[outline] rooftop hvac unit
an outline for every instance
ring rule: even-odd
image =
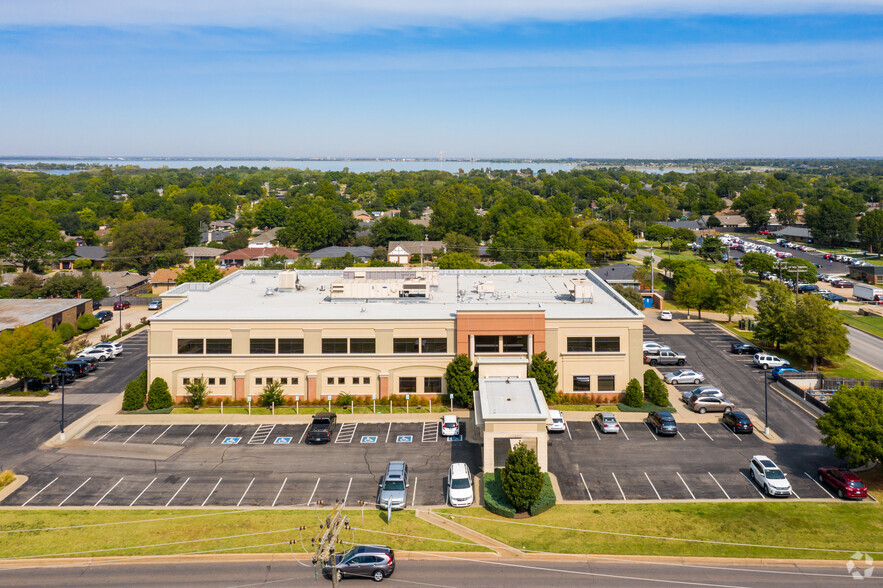
[[[281,271],[278,276],[278,288],[281,290],[292,290],[296,289],[299,281],[298,272],[294,270],[288,270],[284,271]]]
[[[495,290],[493,281],[487,281],[485,282],[479,282],[476,286],[476,292],[481,293],[493,293]]]

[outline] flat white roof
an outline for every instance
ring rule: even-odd
[[[542,392],[533,378],[498,377],[479,379],[479,389],[475,399],[476,419],[478,424],[488,421],[509,420],[529,420],[546,421],[549,417],[547,405]]]
[[[83,304],[89,303],[91,309],[91,299],[1,299],[0,304],[0,330],[13,329],[20,325],[29,325]]]
[[[213,284],[186,284],[169,291],[165,296],[187,294],[187,299],[154,315],[150,322],[174,321],[299,320],[424,320],[453,319],[458,312],[544,312],[548,319],[600,319],[615,318],[643,320],[643,316],[602,280],[589,270],[439,270],[439,287],[430,289],[428,298],[352,299],[330,299],[330,284],[342,278],[342,271],[305,270],[297,271],[302,290],[276,290],[279,284],[279,271],[255,270],[240,270]],[[573,278],[587,278],[591,284],[593,297],[591,302],[575,302],[569,290]],[[494,293],[478,293],[478,285],[492,281]]]

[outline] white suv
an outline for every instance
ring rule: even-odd
[[[474,500],[474,496],[471,475],[467,464],[463,463],[455,463],[450,466],[447,480],[449,504],[454,507],[466,507],[471,506]]]
[[[460,435],[460,427],[456,415],[443,415],[442,421],[441,432],[443,436],[455,436]]]
[[[763,455],[754,455],[750,461],[749,472],[750,477],[770,496],[791,496],[792,490],[790,483],[787,480],[787,475],[770,459]]]
[[[756,353],[753,358],[753,363],[763,369],[768,369],[772,367],[777,367],[789,365],[789,362],[776,356],[766,353]]]
[[[659,354],[660,351],[670,351],[670,347],[656,342],[650,341],[643,341],[643,353],[646,355],[654,355]]]

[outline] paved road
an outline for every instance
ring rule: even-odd
[[[855,586],[856,582],[847,572],[845,561],[814,565],[797,561],[776,565],[762,565],[758,563],[730,564],[704,560],[681,562],[628,561],[614,556],[589,556],[589,562],[533,560],[481,561],[453,555],[441,560],[398,560],[396,572],[383,584],[437,587],[480,587],[533,588],[537,586],[570,588],[576,586],[628,587],[639,585],[674,586],[678,585],[744,587],[780,586],[811,587]],[[4,586],[56,587],[75,583],[78,587],[105,586],[153,587],[159,584],[157,574],[159,569],[163,586],[216,586],[220,587],[273,586],[330,586],[331,582],[321,577],[315,581],[313,567],[294,561],[255,561],[179,563],[140,563],[137,559],[127,564],[55,564],[52,568],[2,569]],[[368,586],[370,581],[346,580],[343,585]],[[863,582],[878,586],[880,581],[873,577]]]
[[[760,245],[772,247],[774,250],[791,253],[795,257],[805,259],[817,264],[821,265],[819,272],[831,275],[846,276],[849,272],[849,265],[838,262],[832,262],[823,258],[824,254],[816,252],[804,252],[775,244],[745,238],[737,235],[745,241]],[[741,257],[745,253],[730,249],[728,253],[735,258]]]
[[[879,370],[883,371],[883,340],[853,327],[847,326],[848,337],[850,344],[850,349],[848,354]]]

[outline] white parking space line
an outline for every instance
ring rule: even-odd
[[[101,441],[111,432],[115,429],[116,429],[118,425],[115,425],[110,429],[103,435],[93,442],[93,445],[96,444]]]
[[[56,481],[57,481],[58,477],[57,477],[51,481],[37,492],[30,498],[25,502],[21,506],[25,506],[29,503],[41,493],[49,487]]]
[[[649,431],[652,437],[653,435],[654,440],[658,440],[658,438],[653,432],[649,424],[650,423],[644,423],[648,431],[648,433]],[[622,428],[621,425],[620,428]]]
[[[348,498],[348,495],[350,491],[353,478],[351,476],[350,478],[343,502],[345,505]]]
[[[714,440],[702,426],[701,424],[697,423],[696,422],[697,425],[708,438],[712,441]]]
[[[586,490],[589,497],[589,500],[592,501],[593,499],[591,493],[589,489],[582,473],[580,471],[580,477]]]
[[[241,497],[238,501],[236,506],[239,507],[250,489],[252,486],[256,478],[254,476],[251,481]]]
[[[134,500],[130,503],[130,507],[134,505],[147,489],[149,489],[151,485],[155,482],[157,478],[155,477],[154,479],[150,481],[146,487],[142,490]]]
[[[423,422],[422,442],[437,442],[438,438],[438,423],[434,422]]]
[[[661,500],[661,497],[655,487],[655,486],[650,479],[647,473],[645,471],[644,473],[646,478],[650,484],[656,495],[658,500]]]
[[[681,431],[677,431],[679,437],[680,436],[682,440],[686,441],[686,440],[680,432]]]
[[[834,499],[834,496],[821,484],[813,477],[808,473],[807,472],[803,472],[803,473],[826,493],[830,498]]]
[[[138,432],[143,429],[145,425],[141,425],[135,432],[126,439],[123,443],[124,444],[128,443],[133,437],[137,435]]]
[[[303,440],[309,428],[309,424],[304,430],[301,437],[298,442],[299,445]]]
[[[743,442],[742,441],[741,437],[737,434],[730,428],[721,422],[721,426],[729,432],[741,442]]]
[[[178,494],[184,487],[189,481],[189,476],[184,482],[178,489],[166,504],[166,506],[169,506]]]
[[[313,490],[307,503],[307,506],[311,505],[315,494],[319,484],[321,478],[317,478],[317,480]]]
[[[615,475],[615,473],[611,472],[612,475],[616,484],[619,489],[624,501],[628,501]]]
[[[622,423],[620,423],[620,430],[623,434],[627,440],[630,440],[623,426],[622,427]]]
[[[679,472],[675,472],[684,485],[685,487],[688,491],[691,496],[691,498],[695,499],[695,495],[693,493],[690,488],[684,480]]]
[[[278,492],[277,493],[271,506],[275,507],[276,504],[282,491],[283,491],[284,487],[287,482],[287,476],[283,481]]]
[[[799,501],[801,498],[796,492],[792,485],[792,493]]]
[[[58,507],[61,507],[69,499],[80,489],[87,483],[91,480],[91,476],[82,483],[72,492],[63,500],[59,503]]]
[[[388,443],[391,430],[391,427],[392,423],[389,423],[388,430],[386,436],[385,442]]]
[[[569,426],[566,426],[565,424],[565,426],[568,436],[571,441],[573,440],[570,430]]]
[[[0,416],[21,416],[25,413],[10,413],[0,412]]]
[[[163,432],[161,432],[159,436],[157,436],[151,444],[155,444],[172,426],[173,425],[169,425]]]
[[[182,445],[186,443],[186,442],[198,429],[201,425],[199,423],[188,436],[182,441]]]
[[[358,423],[344,423],[340,428],[337,436],[334,443],[350,443],[355,435]]]
[[[248,444],[264,444],[269,437],[275,427],[275,424],[263,424],[259,425],[248,442]]]
[[[727,492],[726,492],[722,486],[713,475],[709,472],[707,472],[712,479],[718,486],[724,494],[728,500],[729,499],[731,498]]]
[[[598,428],[595,424],[593,419],[591,425],[592,429],[596,434],[597,439],[600,441],[601,438],[599,433]]]
[[[223,478],[219,478],[215,485],[210,492],[206,497],[201,506],[205,506],[208,501],[220,484]]]
[[[225,429],[227,425],[225,424],[218,433],[211,443],[212,444],[214,444],[216,440],[220,437],[221,434]]]
[[[748,481],[752,488],[754,488],[760,494],[762,498],[766,499],[766,494],[759,489],[758,488],[756,483],[755,483],[743,473],[741,472],[739,473]]]
[[[96,502],[94,506],[97,507],[103,501],[105,497],[111,493],[122,481],[125,477],[121,477],[100,499]]]
[[[413,508],[416,502],[416,494],[417,488],[418,476],[415,476],[414,482],[414,486],[412,498],[412,506]]]

